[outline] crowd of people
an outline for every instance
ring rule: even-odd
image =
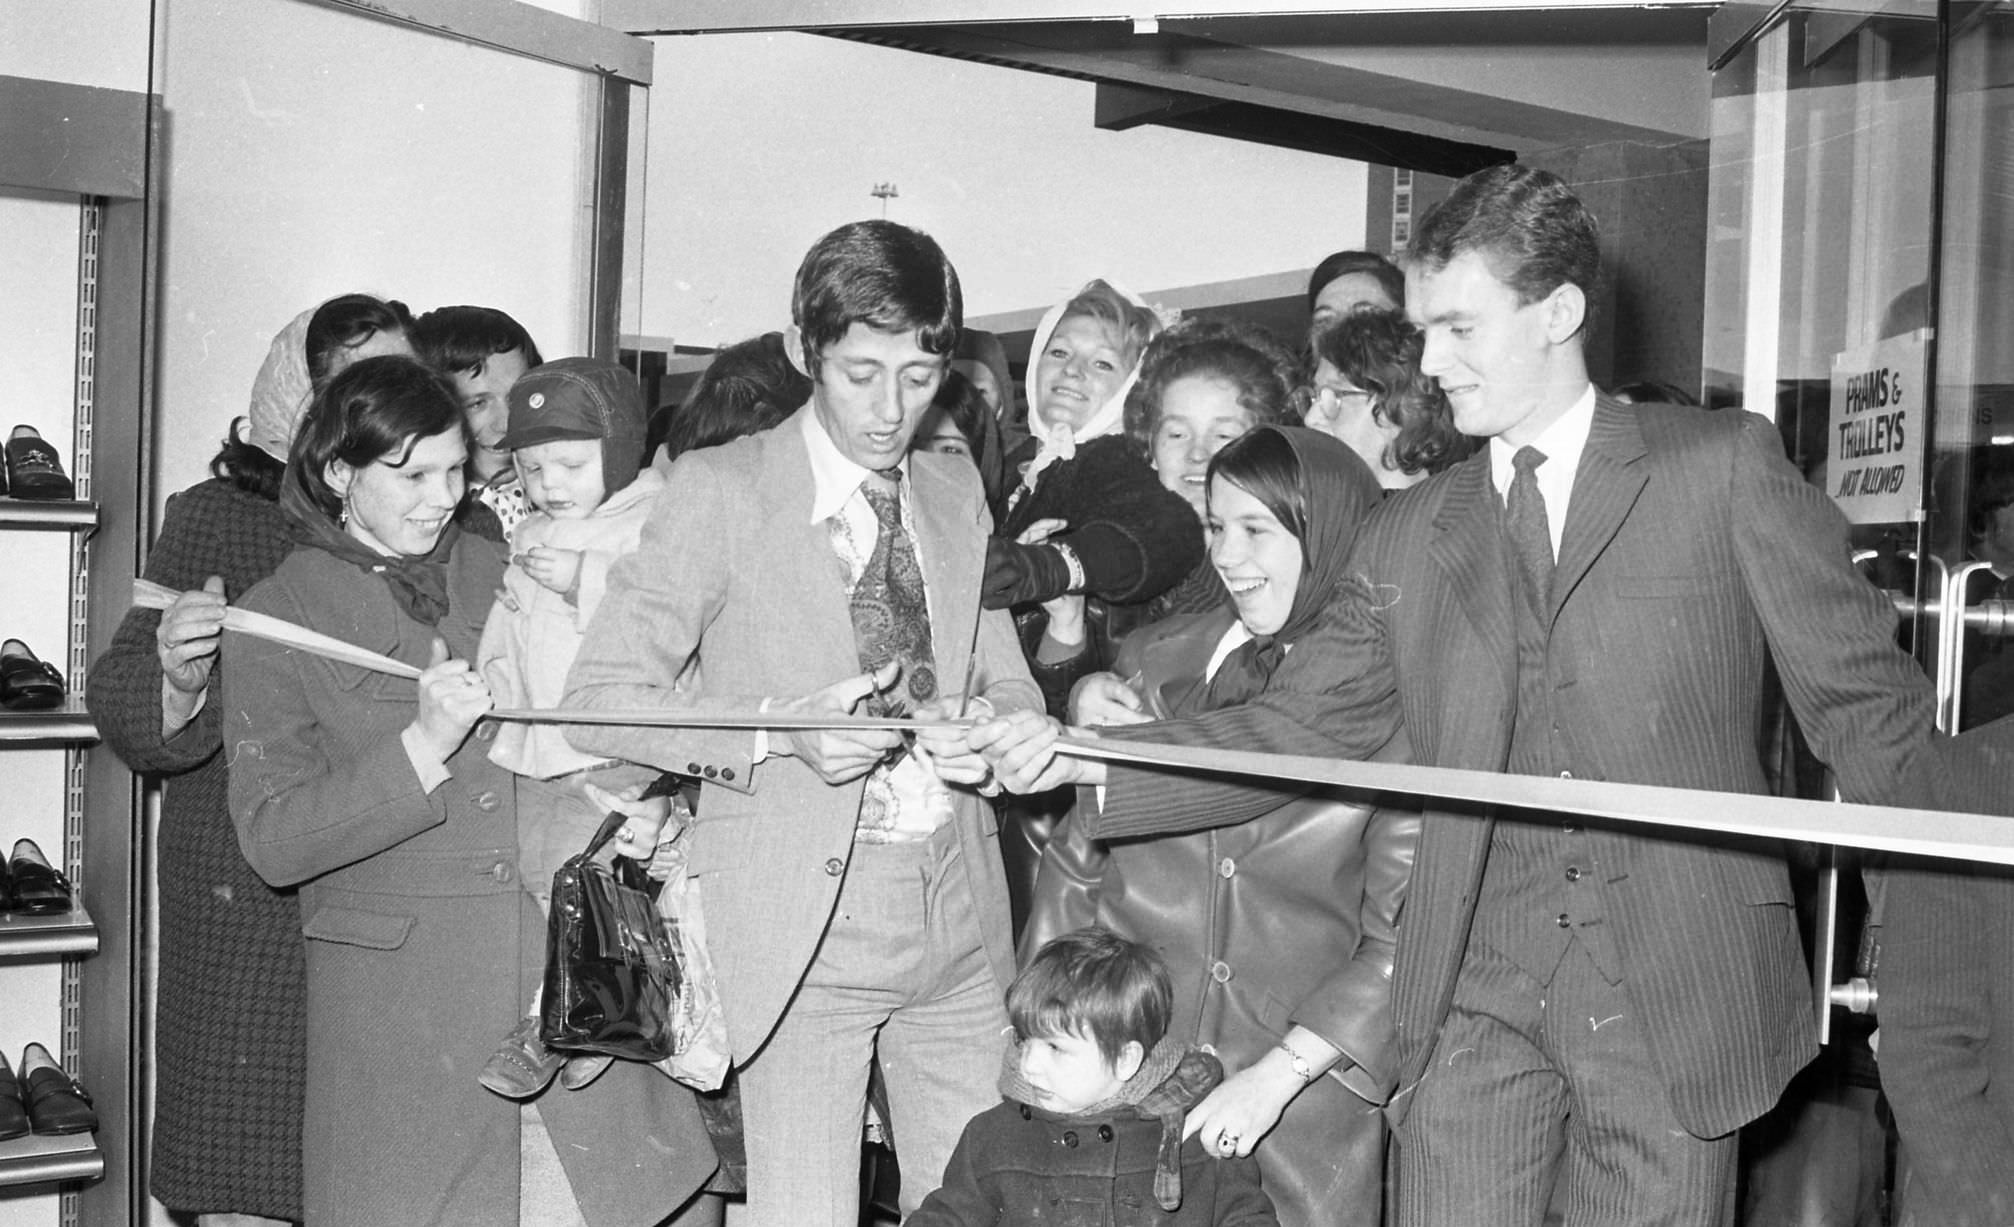
[[[1979,810],[2007,803],[2008,721],[1932,747],[1930,685],[1895,641],[1893,609],[1850,565],[1844,521],[1756,416],[1613,397],[1590,381],[1584,345],[1602,282],[1594,217],[1555,175],[1507,166],[1473,174],[1418,224],[1403,263],[1341,252],[1314,270],[1307,335],[1286,341],[1237,322],[1173,320],[1101,277],[1052,307],[1032,336],[1021,414],[1000,339],[965,327],[958,273],[931,237],[886,220],[843,225],[811,246],[792,285],[791,328],[724,348],[683,403],[654,412],[615,363],[544,356],[505,312],[340,296],[282,330],[206,481],[172,498],[146,576],[183,594],[166,611],[134,610],[90,675],[89,705],[115,752],[166,782],[153,1192],[200,1222],[856,1225],[869,1115],[900,1157],[900,1211],[909,1223],[1728,1224],[1741,1126],[1768,1110],[1817,1047],[1786,862],[1769,843],[1101,759],[1060,739],[1076,736],[1762,794],[1757,748],[1770,674],[1848,800]],[[703,1091],[640,1062],[570,1055],[543,1042],[539,995],[552,877],[613,812],[618,854],[677,867],[703,920],[733,1074]],[[1936,926],[1998,883],[1931,869],[1906,879],[1900,1049],[1975,1099],[1999,1050],[1923,1009],[1962,977]],[[1924,1165],[1932,1222],[2001,1222],[2014,1215],[2014,1130],[1993,1100],[1968,1140],[2002,1175]],[[404,664],[418,680],[223,628],[227,607],[260,612]],[[1907,1146],[1939,1101],[1897,1104]]]

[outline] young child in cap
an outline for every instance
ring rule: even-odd
[[[499,707],[556,708],[585,628],[601,599],[608,570],[617,558],[632,551],[664,481],[662,473],[641,467],[647,416],[636,380],[621,366],[596,358],[566,358],[539,365],[517,379],[508,391],[508,424],[499,446],[510,451],[530,509],[511,534],[512,554],[502,593],[488,619],[476,658]],[[518,774],[519,881],[548,912],[553,875],[568,858],[582,850],[603,820],[610,795],[637,796],[657,775],[649,769],[580,752],[567,743],[560,725],[496,722],[490,759]],[[527,1017],[507,1036],[480,1075],[483,1086],[510,1098],[528,1098],[543,1091],[564,1063],[570,1089],[583,1085],[607,1066],[606,1058],[566,1058],[539,1042],[536,1001]]]
[[[1003,1222],[1070,1221],[1119,1222],[1206,1227],[1278,1227],[1254,1158],[1216,1158],[1184,1130],[1186,1113],[1223,1079],[1217,1058],[1167,1036],[1174,993],[1166,966],[1150,948],[1100,928],[1084,928],[1048,941],[1015,979],[1005,995],[1014,1034],[1003,1063],[1000,1087],[1005,1101],[969,1122],[947,1166],[942,1184],[906,1222],[906,1227],[955,1227]]]

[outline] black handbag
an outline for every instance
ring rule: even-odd
[[[651,1062],[671,1056],[674,1050],[673,1014],[684,983],[674,942],[656,908],[654,886],[639,863],[620,855],[607,865],[594,859],[625,821],[625,814],[611,811],[583,852],[568,859],[554,875],[541,1014],[541,1038],[549,1048]]]

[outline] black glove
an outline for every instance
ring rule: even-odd
[[[1070,569],[1061,552],[1052,545],[1022,545],[1000,535],[988,539],[986,569],[982,585],[982,607],[986,609],[1005,609],[1016,605],[1046,601],[1067,593],[1070,582]]]

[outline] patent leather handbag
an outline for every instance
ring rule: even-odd
[[[676,1046],[673,1019],[684,983],[675,941],[655,907],[655,887],[640,864],[620,855],[607,864],[595,858],[622,825],[625,815],[612,811],[582,853],[569,858],[554,875],[541,1012],[541,1037],[550,1048],[656,1062],[672,1055]]]

